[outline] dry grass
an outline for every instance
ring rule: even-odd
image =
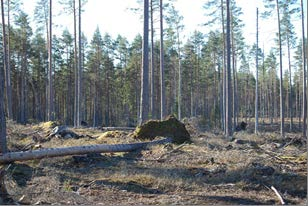
[[[278,134],[269,132],[257,135],[241,132],[234,135],[236,139],[242,141],[227,141],[220,132],[201,132],[190,126],[193,131],[192,138],[193,144],[176,145],[172,144],[154,146],[150,149],[126,153],[93,154],[89,155],[71,156],[14,163],[7,166],[6,183],[8,190],[15,202],[22,204],[103,204],[111,205],[122,204],[184,204],[188,205],[213,204],[279,204],[279,200],[269,188],[272,184],[282,195],[288,204],[305,204],[307,200],[307,158],[306,145],[299,145],[291,144],[286,147],[281,147],[285,142]],[[43,148],[95,144],[101,143],[108,144],[133,142],[137,140],[126,132],[116,131],[104,133],[100,130],[85,128],[83,129],[71,129],[76,133],[85,137],[77,139],[63,139],[55,137],[47,141],[39,142]],[[28,144],[37,144],[34,140],[33,136],[44,139],[50,128],[34,125],[22,126],[10,122],[9,127],[9,146],[12,151],[22,148],[29,150]],[[287,133],[288,138],[296,137],[301,134]]]

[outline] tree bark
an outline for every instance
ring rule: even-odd
[[[163,34],[163,0],[160,0],[160,75],[161,95],[161,112],[160,119],[163,120],[165,116],[165,112],[166,108],[165,103],[165,90],[164,73],[164,50],[163,43],[164,45]]]
[[[179,28],[179,27],[177,24],[177,39],[178,55],[178,118],[181,122],[181,105],[182,103],[181,104],[182,98],[182,80],[181,57],[180,39]]]
[[[151,84],[150,92],[151,90],[150,103],[150,108],[151,118],[154,118],[154,114],[155,110],[154,105],[155,107],[154,101],[155,97],[154,99],[154,18],[153,13],[154,15],[153,1],[155,0],[151,0],[151,81],[150,86]]]
[[[144,22],[143,39],[143,43],[142,41],[143,47],[142,60],[141,81],[141,88],[140,105],[139,122],[138,122],[140,125],[145,122],[148,118],[148,107],[149,101],[148,82],[149,82],[148,77],[149,68],[148,51],[148,40],[149,20],[149,0],[144,0]]]

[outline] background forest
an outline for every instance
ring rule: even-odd
[[[62,1],[63,11],[67,11],[62,17],[74,19],[74,33],[65,28],[61,35],[52,34],[51,0],[38,0],[34,14],[28,14],[21,10],[22,1],[13,0],[4,2],[3,19],[6,23],[7,63],[5,70],[5,110],[8,118],[22,124],[52,120],[60,120],[63,124],[78,126],[82,120],[90,126],[132,126],[137,124],[140,108],[142,54],[142,35],[137,35],[131,43],[123,36],[119,35],[115,38],[97,28],[92,37],[87,37],[82,34],[82,13],[81,8],[86,2]],[[163,47],[160,40],[158,27],[160,16],[158,0],[151,0],[149,6],[150,31],[149,46],[149,85],[146,91],[149,97],[149,118],[159,119],[168,114],[173,114],[180,119],[187,117],[201,117],[205,128],[224,128],[224,71],[226,63],[225,38],[226,10],[224,1],[204,1],[204,12],[207,16],[203,26],[209,28],[207,34],[196,30],[191,36],[183,38],[183,18],[174,6],[174,1],[164,1],[163,30]],[[231,25],[231,41],[232,115],[235,128],[238,121],[248,121],[255,116],[256,109],[262,121],[278,122],[280,115],[280,85],[279,66],[283,67],[282,85],[283,109],[290,125],[286,128],[293,129],[294,120],[300,126],[303,116],[303,73],[302,35],[295,32],[293,21],[301,21],[300,1],[296,0],[280,0],[279,2],[281,37],[283,64],[279,63],[279,35],[272,35],[278,42],[267,54],[257,41],[253,46],[249,46],[243,36],[244,23],[241,8],[237,6],[236,1],[231,1],[230,13]],[[260,11],[259,25],[262,26],[262,19],[277,17],[275,1],[264,1],[266,11]],[[32,28],[29,15],[34,15],[36,28]],[[132,8],[137,15],[142,15],[142,10]],[[161,115],[161,102],[164,104],[164,115]],[[162,82],[160,72],[163,65],[164,70]],[[165,101],[161,101],[162,94],[165,95]],[[256,94],[258,102],[257,107],[255,105]],[[0,55],[4,57],[2,47]],[[163,48],[163,56],[159,48]],[[0,37],[3,39],[3,29]]]

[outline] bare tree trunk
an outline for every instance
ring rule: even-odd
[[[230,32],[231,34],[230,25],[230,1],[228,0],[226,0],[227,4],[227,40],[226,44],[227,50],[227,65],[226,92],[226,128],[227,126],[226,133],[226,137],[229,139],[233,138],[232,137],[232,97],[231,74],[231,41]]]
[[[178,57],[178,118],[180,121],[182,117],[181,116],[181,107],[182,93],[181,89],[182,91],[182,76],[181,72],[182,74],[181,67],[181,57],[180,40],[179,29],[177,26],[177,35]]]
[[[302,50],[303,68],[303,136],[306,137],[307,137],[307,131],[308,127],[307,120],[307,93],[306,76],[307,76],[306,71],[306,50],[305,45],[306,47],[305,40],[305,36],[304,17],[303,0],[301,0],[301,9],[302,27]]]
[[[268,100],[267,86],[265,77],[265,68],[264,61],[265,63],[264,50],[264,43],[263,45],[262,62],[262,66],[263,82],[263,116],[262,114],[263,118],[263,122],[264,124],[264,120],[265,116],[269,117],[268,112],[268,106],[266,109],[266,100]],[[265,115],[266,114],[268,115]]]
[[[74,127],[77,127],[78,121],[77,123],[78,105],[78,71],[79,73],[78,66],[78,58],[77,51],[78,53],[77,42],[77,23],[76,4],[76,0],[73,0],[73,13],[74,23],[73,21],[74,27],[74,62],[75,80],[74,79],[75,84],[74,103]]]
[[[163,120],[165,116],[166,105],[165,104],[165,90],[164,73],[164,50],[163,43],[164,45],[163,34],[163,0],[160,0],[160,82],[161,88],[160,86],[161,92],[161,112],[160,119]]]
[[[49,43],[48,51],[49,69],[49,107],[48,120],[54,120],[54,106],[53,89],[53,85],[52,68],[52,0],[49,0],[50,5],[49,6],[49,37],[48,41]]]
[[[154,104],[155,106],[154,101],[155,98],[154,93],[154,19],[153,14],[154,16],[153,0],[151,0],[151,84],[150,84],[151,86],[150,91],[151,89],[150,104],[150,108],[151,118],[154,118],[154,110],[155,112]]]
[[[258,12],[258,8],[257,7],[256,14],[256,77],[255,94],[255,133],[258,133],[258,66],[259,68],[258,61],[258,14],[259,16]]]
[[[8,83],[7,83],[9,87],[7,88],[8,90],[8,97],[7,95],[8,101],[8,119],[13,119],[14,117],[13,118],[12,99],[12,92],[11,77],[11,70],[10,61],[11,57],[10,52],[10,0],[7,1],[8,15],[8,20],[7,25],[8,29],[7,42],[7,59],[8,57],[7,64],[7,73],[9,77],[8,79]]]
[[[82,40],[81,23],[81,9],[82,5],[81,4],[81,0],[79,0],[79,29],[78,33],[79,31],[78,39],[79,37],[78,44],[79,42],[78,53],[78,64],[77,81],[77,92],[76,99],[77,97],[76,114],[76,127],[80,127],[80,114],[81,90],[81,80],[82,66],[81,62],[82,54]]]
[[[148,40],[149,20],[149,0],[144,0],[144,21],[143,40],[142,44],[143,48],[142,59],[141,81],[141,87],[140,104],[140,108],[139,119],[138,123],[139,125],[145,122],[148,118],[148,102],[149,104],[148,79],[149,64],[148,55]]]
[[[289,93],[288,104],[289,110],[290,126],[290,132],[292,132],[293,128],[293,117],[292,100],[292,74],[290,54],[290,43],[288,33],[287,35],[287,39],[288,55],[289,72]]]
[[[3,44],[4,66],[5,79],[6,85],[6,97],[7,109],[7,113],[8,119],[13,119],[12,112],[12,108],[11,83],[10,70],[8,62],[8,55],[7,38],[5,22],[5,18],[3,0],[1,0],[2,26],[2,32],[3,40],[2,38]]]
[[[231,28],[232,40],[231,38],[232,52],[232,66],[233,82],[232,99],[233,99],[232,103],[233,117],[233,131],[236,127],[237,123],[237,76],[236,63],[236,59],[235,46],[234,37],[233,28]],[[231,16],[232,18],[232,15]]]
[[[193,76],[194,70],[191,65],[190,83],[190,117],[192,117],[195,115],[193,114],[194,108],[194,95],[193,88],[194,90]]]
[[[21,66],[21,94],[20,105],[21,109],[20,114],[20,122],[25,125],[27,117],[26,112],[27,106],[27,86],[26,82],[27,68],[27,57],[26,46],[24,42],[22,44],[22,49]]]
[[[222,85],[223,87],[222,104],[223,105],[222,112],[222,129],[224,130],[224,134],[228,133],[226,131],[227,126],[226,125],[226,74],[227,76],[226,67],[226,61],[225,56],[226,58],[225,52],[226,48],[225,35],[224,15],[224,13],[223,0],[221,0],[221,13],[222,23],[223,47],[223,81]]]
[[[4,108],[4,78],[3,80],[4,74],[4,68],[0,68],[0,153],[4,154],[5,153],[7,152],[6,134],[6,122]],[[4,10],[3,4],[3,0],[1,0],[2,20],[4,18],[4,14],[3,10]]]
[[[284,127],[284,107],[283,90],[283,79],[282,62],[282,53],[281,36],[280,20],[280,16],[279,5],[278,0],[276,0],[277,11],[278,23],[278,30],[279,46],[280,64],[280,115],[281,123],[280,127],[281,133],[281,137],[283,137],[285,136]]]

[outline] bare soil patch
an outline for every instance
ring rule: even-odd
[[[248,131],[241,132],[234,134],[235,140],[231,142],[225,139],[220,131],[202,132],[192,123],[186,122],[192,143],[159,145],[143,150],[127,153],[90,154],[11,163],[5,166],[6,170],[5,183],[12,200],[7,204],[56,204],[71,205],[75,204],[96,205],[100,204],[109,205],[132,205],[175,204],[196,205],[213,204],[234,205],[243,204],[247,205],[280,204],[278,197],[270,187],[274,186],[279,192],[287,204],[307,204],[307,149],[305,141],[295,141],[295,139],[302,140],[300,133],[287,133],[287,137],[283,139],[277,133],[271,132],[262,133],[258,135],[252,134]],[[9,123],[8,128],[8,144],[11,151],[94,144],[103,144],[126,143],[140,141],[134,138],[134,134],[127,131],[109,131],[106,135],[102,130],[90,128],[70,129],[82,137],[76,138],[65,138],[55,137],[45,140],[52,128],[46,124],[25,126]]]

